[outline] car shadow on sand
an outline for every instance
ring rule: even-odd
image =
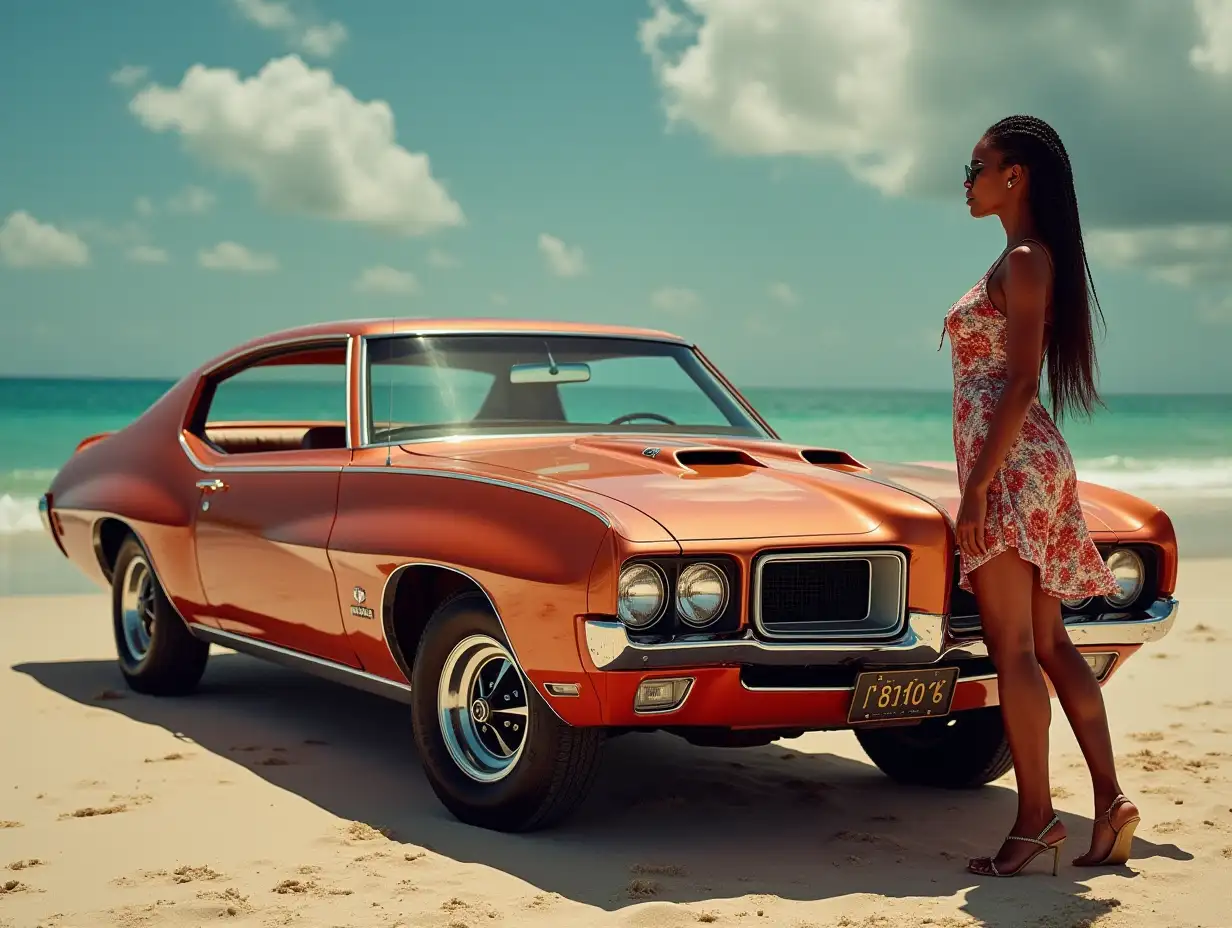
[[[632,734],[605,744],[601,771],[589,798],[566,822],[549,831],[510,836],[463,825],[450,816],[428,786],[415,753],[406,706],[216,648],[198,693],[182,699],[151,698],[127,691],[113,661],[28,662],[12,668],[71,700],[156,726],[232,762],[346,820],[359,821],[450,858],[490,866],[575,901],[611,910],[644,900],[694,902],[761,894],[806,901],[864,893],[894,897],[945,897],[966,891],[963,910],[987,925],[1026,924],[1037,918],[1094,919],[1116,903],[1091,897],[1083,881],[1107,870],[1079,871],[1067,863],[1085,848],[1092,822],[1087,816],[1062,815],[1071,836],[1058,879],[1041,857],[1028,875],[1012,881],[978,877],[964,870],[967,857],[994,851],[1014,815],[1015,793],[998,785],[970,792],[917,789],[896,785],[868,763],[791,749],[792,742],[739,750],[698,748],[664,734]],[[1135,838],[1131,866],[1111,869],[1132,878],[1143,859],[1190,860],[1192,855],[1178,847]],[[200,800],[226,803],[222,792]]]

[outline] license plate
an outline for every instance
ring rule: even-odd
[[[894,720],[903,720],[943,716],[949,713],[959,672],[957,667],[923,669],[872,671],[859,674],[856,680],[848,720],[849,724]]]

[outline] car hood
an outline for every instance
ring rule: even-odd
[[[869,464],[871,477],[904,487],[933,501],[955,520],[961,500],[956,466],[953,462],[895,463],[878,463]],[[1078,491],[1080,503],[1089,530],[1113,533],[1135,531],[1145,525],[1143,501],[1115,489],[1079,480]]]
[[[630,505],[656,520],[678,541],[691,541],[763,537],[769,538],[868,534],[895,512],[929,513],[933,510],[905,491],[860,478],[861,467],[837,451],[830,467],[805,460],[799,448],[775,443],[733,442],[706,439],[694,441],[659,435],[634,438],[574,438],[503,446],[468,443],[469,447],[433,448],[429,453],[509,472],[518,472],[535,480],[576,487]]]
[[[524,474],[535,481],[573,486],[631,505],[658,522],[678,540],[868,534],[896,513],[920,514],[923,504],[956,519],[961,497],[954,462],[860,462],[835,449],[733,438],[688,439],[659,435],[631,437],[555,437],[492,443],[480,441],[421,449],[434,455]],[[1140,530],[1154,508],[1141,499],[1105,486],[1079,481],[1079,499],[1090,531],[1114,534]]]

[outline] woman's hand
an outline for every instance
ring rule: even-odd
[[[983,556],[986,551],[984,540],[984,526],[987,509],[987,488],[979,485],[969,485],[963,495],[956,523],[957,540],[960,550],[969,558]]]

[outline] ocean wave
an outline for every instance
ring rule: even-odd
[[[1076,461],[1076,468],[1080,479],[1148,497],[1232,498],[1232,458],[1192,459],[1144,459],[1115,455],[1105,457]]]

